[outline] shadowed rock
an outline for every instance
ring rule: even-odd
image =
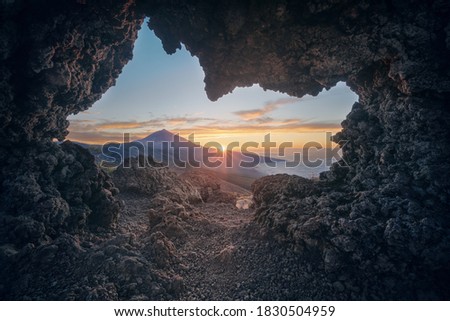
[[[197,203],[202,201],[200,194],[197,190],[190,182],[179,177],[167,167],[165,167],[149,158],[142,156],[135,158],[125,159],[123,164],[116,169],[112,175],[113,180],[116,185],[122,192],[135,193],[140,193],[150,196],[160,195],[180,203]]]
[[[69,239],[114,226],[118,207],[114,188],[107,176],[94,165],[94,160],[70,144],[57,145],[51,142],[55,138],[61,140],[67,135],[67,116],[87,109],[111,86],[132,55],[132,46],[144,16],[150,17],[150,26],[161,39],[165,50],[171,54],[183,44],[199,61],[205,72],[206,93],[213,101],[239,86],[243,87],[258,83],[264,88],[284,92],[294,96],[315,95],[343,80],[361,97],[342,124],[343,130],[332,139],[343,147],[343,157],[349,166],[343,169],[344,162],[336,163],[317,186],[298,179],[294,184],[287,178],[275,178],[273,183],[281,188],[277,191],[269,187],[271,178],[255,184],[258,220],[291,245],[320,253],[323,265],[338,290],[353,291],[356,298],[395,299],[447,299],[450,261],[450,182],[446,175],[450,170],[449,61],[450,41],[449,22],[450,10],[447,1],[258,1],[183,1],[119,0],[62,1],[52,0],[43,5],[41,1],[5,1],[1,3],[0,48],[0,190],[1,298],[54,298],[81,298],[86,291],[90,298],[167,297],[169,287],[143,282],[139,291],[129,282],[126,290],[120,274],[114,280],[123,286],[120,291],[108,282],[80,279],[96,270],[70,264],[81,257],[72,242],[60,238],[67,234]],[[146,274],[148,264],[124,254],[118,259],[120,270]],[[51,279],[67,283],[64,266],[74,272],[74,291],[64,292],[64,286],[52,286]],[[113,257],[127,246],[123,245],[105,253],[105,258]],[[162,197],[179,201],[178,195],[167,189]],[[53,257],[57,250],[67,254],[67,260]],[[50,273],[41,272],[59,262]]]

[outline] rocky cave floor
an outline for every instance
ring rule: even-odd
[[[112,175],[113,182],[121,191],[117,196],[121,206],[119,218],[113,229],[94,228],[77,235],[64,233],[37,246],[30,244],[20,249],[8,244],[0,246],[0,258],[6,268],[0,284],[0,295],[1,299],[16,300],[299,300],[348,299],[353,297],[340,281],[329,282],[319,266],[320,258],[291,251],[286,244],[279,242],[261,225],[255,221],[255,210],[251,208],[236,208],[238,200],[250,201],[252,194],[236,186],[230,186],[216,177],[200,172],[179,175],[163,167],[136,168],[135,163],[131,169],[118,169]]]
[[[177,226],[165,229],[164,233],[165,245],[159,259],[166,270],[175,276],[182,284],[175,294],[178,299],[185,300],[314,300],[330,298],[345,298],[339,291],[343,289],[340,283],[329,284],[323,274],[315,269],[314,260],[308,260],[277,242],[254,222],[254,214],[252,209],[237,209],[233,203],[200,203],[191,209],[193,215],[178,222]],[[148,224],[148,208],[152,206],[147,197],[138,195],[122,194],[121,198],[126,206],[119,222],[118,232],[125,234],[133,233],[137,241],[146,239],[153,229]]]
[[[384,284],[376,280],[371,283],[350,273],[330,274],[326,267],[338,264],[328,253],[324,259],[321,252],[296,246],[289,237],[297,231],[288,225],[293,222],[292,215],[303,209],[302,204],[309,202],[308,213],[317,211],[320,197],[306,195],[315,191],[313,182],[297,176],[277,175],[260,179],[252,186],[253,196],[248,191],[201,170],[176,173],[155,163],[145,168],[139,166],[141,159],[133,159],[130,168],[119,167],[110,174],[120,212],[111,229],[94,226],[74,234],[62,233],[52,238],[43,238],[38,246],[29,243],[21,247],[7,244],[0,245],[0,262],[3,267],[0,282],[0,298],[10,300],[334,300],[395,299],[412,297],[407,287],[392,287],[397,292],[383,292]],[[323,230],[315,217],[304,217],[302,227],[307,228],[320,240]],[[266,223],[269,216],[276,224]],[[286,197],[296,194],[292,202]],[[427,292],[426,298],[436,298]],[[286,203],[295,205],[286,208]]]

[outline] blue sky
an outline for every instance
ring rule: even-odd
[[[339,130],[340,123],[349,112],[357,97],[343,82],[328,91],[324,91],[316,97],[306,96],[299,99],[281,93],[263,90],[257,85],[247,88],[239,88],[215,102],[209,101],[204,90],[204,74],[196,57],[192,57],[184,47],[173,55],[167,55],[162,48],[161,42],[144,23],[135,45],[133,59],[125,66],[114,87],[110,88],[94,106],[85,112],[69,117],[71,122],[69,139],[94,143],[100,143],[110,141],[120,141],[123,132],[131,133],[133,138],[141,138],[153,132],[164,128],[185,135],[194,132],[202,143],[213,139],[223,143],[231,139],[259,139],[265,133],[271,132],[280,139],[302,135],[301,140],[312,139],[328,130],[335,132]]]

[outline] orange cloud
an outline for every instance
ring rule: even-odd
[[[339,123],[306,123],[287,121],[289,122],[278,121],[271,124],[255,125],[235,125],[213,126],[198,126],[190,128],[174,128],[173,131],[185,134],[187,133],[216,134],[240,134],[245,135],[245,133],[268,133],[272,132],[277,133],[292,133],[315,132],[326,132],[330,131],[333,132],[340,131],[341,127]]]
[[[288,135],[299,133],[322,132],[336,132],[341,130],[341,125],[337,122],[305,122],[300,119],[293,118],[287,119],[276,119],[269,117],[261,117],[248,121],[238,122],[231,120],[222,120],[206,118],[184,117],[177,117],[169,118],[167,117],[138,122],[134,121],[110,122],[103,120],[72,120],[69,128],[70,132],[68,139],[82,142],[99,144],[112,141],[123,141],[123,133],[130,133],[134,139],[142,138],[148,135],[152,132],[165,128],[178,133],[186,137],[190,134],[212,137],[220,137],[224,138],[232,134],[234,137],[258,134],[277,133]]]
[[[275,101],[271,101],[266,103],[262,108],[249,110],[244,110],[233,112],[234,114],[239,116],[241,119],[246,120],[253,120],[265,115],[277,109],[278,109],[284,105],[286,105],[294,103],[300,100],[299,98],[283,98]]]
[[[157,129],[167,127],[167,125],[174,126],[179,126],[185,124],[190,124],[215,120],[210,118],[194,117],[161,117],[153,119],[144,121],[113,121],[101,120],[97,121],[88,119],[84,120],[76,119],[78,120],[70,120],[70,129],[77,131],[91,131],[114,130],[123,129],[121,130],[132,129],[144,129],[153,128]]]
[[[163,123],[156,120],[151,121],[139,122],[135,121],[121,122],[109,122],[101,123],[97,125],[97,129],[101,130],[118,129],[137,129],[152,126],[161,126],[164,124]]]

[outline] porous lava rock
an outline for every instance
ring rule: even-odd
[[[181,178],[167,167],[162,166],[162,164],[156,162],[150,157],[140,156],[138,157],[125,159],[123,163],[112,173],[112,177],[115,184],[122,192],[135,193],[141,193],[153,197],[157,195],[161,197],[166,197],[181,204],[186,203],[195,204],[203,201],[199,192],[189,181]]]
[[[343,160],[322,176],[322,184],[309,184],[323,192],[315,195],[294,194],[284,188],[277,177],[260,180],[254,187],[258,221],[275,229],[286,241],[322,253],[324,266],[331,278],[356,279],[343,284],[349,292],[353,289],[365,298],[448,298],[450,255],[449,181],[445,175],[450,169],[448,140],[450,125],[448,102],[450,98],[449,55],[449,4],[445,1],[348,1],[238,1],[162,3],[147,1],[139,2],[151,19],[149,25],[161,39],[166,52],[173,53],[183,43],[192,54],[197,56],[205,72],[205,88],[209,98],[215,100],[239,86],[250,86],[257,83],[265,89],[280,91],[299,97],[308,94],[315,95],[325,88],[330,88],[341,80],[360,96],[342,125],[344,129],[332,139],[343,147]],[[272,183],[281,189],[274,203],[260,201],[273,192]]]
[[[357,294],[355,298],[400,299],[449,299],[450,254],[449,182],[450,81],[449,73],[450,29],[450,5],[446,0],[333,1],[253,0],[228,1],[93,0],[83,1],[34,1],[14,0],[1,2],[0,37],[0,188],[2,203],[0,208],[2,261],[0,291],[3,298],[40,298],[51,289],[50,276],[38,271],[26,278],[27,273],[44,261],[46,256],[37,250],[41,246],[49,247],[48,254],[56,251],[52,244],[65,234],[75,238],[90,231],[89,226],[112,228],[118,211],[114,188],[105,174],[94,167],[94,160],[70,144],[57,145],[52,139],[63,140],[67,133],[68,115],[87,109],[111,86],[132,55],[132,48],[144,16],[150,17],[149,24],[170,54],[183,44],[199,61],[205,73],[206,94],[213,101],[239,87],[257,83],[264,88],[284,92],[294,96],[313,95],[344,80],[359,97],[334,140],[342,146],[344,159],[321,176],[323,182],[310,184],[315,193],[303,192],[296,194],[281,188],[274,204],[262,203],[270,178],[254,184],[258,220],[277,231],[288,244],[322,254],[323,264],[337,288]],[[93,279],[85,282],[92,290],[92,298],[117,298],[110,282],[97,288]],[[145,273],[140,262],[126,259],[133,271]],[[72,242],[62,242],[60,246],[69,251]],[[162,287],[155,284],[153,293],[158,293]],[[308,184],[299,180],[302,191]],[[287,178],[276,178],[275,185]],[[28,282],[23,286],[13,280]]]
[[[180,177],[186,180],[192,184],[199,192],[203,201],[203,202],[218,203],[224,203],[235,204],[237,199],[235,193],[231,192],[223,191],[221,188],[220,178],[212,172],[201,170],[191,170],[182,174]]]

